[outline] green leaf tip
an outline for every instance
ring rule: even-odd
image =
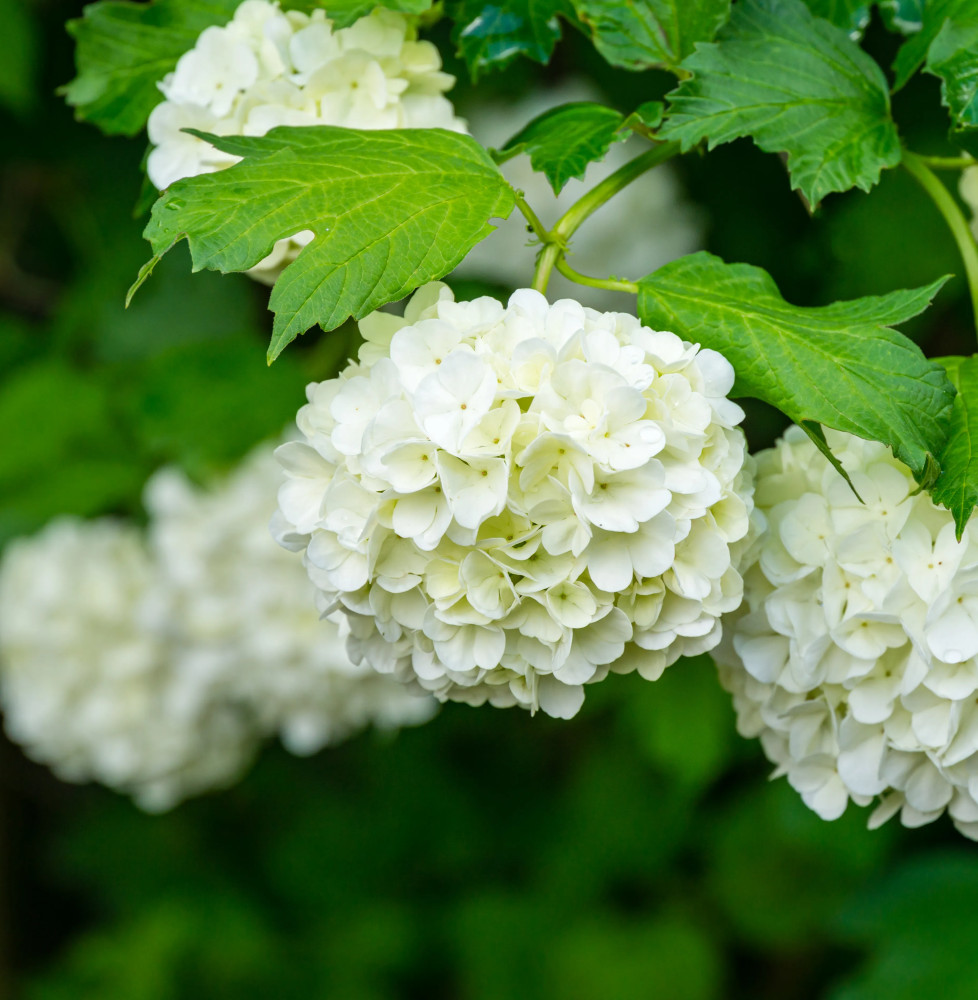
[[[185,234],[182,234],[167,247],[159,252],[155,253],[140,269],[135,280],[128,290],[126,296],[124,306],[128,309],[134,296],[151,275],[159,262],[168,250],[172,248]]]
[[[831,448],[826,438],[823,426],[815,421],[805,420],[799,424],[813,443],[834,468],[844,479],[859,502],[864,503],[849,474]]]

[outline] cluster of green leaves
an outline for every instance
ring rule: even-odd
[[[890,115],[888,88],[882,69],[836,25],[812,15],[803,3],[780,0],[753,0],[738,6],[714,43],[700,46],[682,65],[693,74],[673,93],[663,137],[679,140],[685,150],[706,139],[710,147],[749,135],[766,152],[785,153],[792,182],[814,206],[827,194],[857,187],[868,190],[878,181],[881,170],[900,163],[900,142]]]
[[[869,4],[837,0],[703,0],[579,1],[575,6],[519,0],[497,6],[466,2],[448,6],[458,45],[474,74],[522,54],[546,62],[559,35],[560,14],[588,32],[599,52],[614,66],[631,70],[662,67],[681,77],[665,104],[652,101],[633,117],[596,103],[558,107],[529,123],[497,154],[497,162],[525,153],[557,192],[631,129],[684,150],[750,137],[761,150],[784,155],[791,184],[814,209],[828,194],[875,187],[883,171],[900,164],[902,152],[884,71],[857,43],[871,13]],[[372,133],[323,127],[275,130],[263,138],[201,137],[244,161],[227,171],[177,182],[156,202],[146,234],[156,254],[139,281],[175,243],[187,238],[195,269],[243,270],[259,262],[279,239],[309,229],[317,236],[280,278],[269,302],[275,317],[269,360],[313,324],[329,331],[448,273],[492,227],[490,219],[509,215],[516,195],[485,151],[469,137],[431,131]],[[737,392],[772,404],[805,427],[827,453],[822,425],[887,442],[923,486],[933,486],[945,461],[944,482],[959,480],[961,445],[948,446],[953,387],[941,366],[927,361],[913,342],[890,328],[924,309],[940,286],[812,308],[787,305],[766,272],[710,258],[692,256],[638,282],[640,316],[727,354],[738,372]],[[900,47],[894,68],[899,86],[921,65],[940,76],[957,137],[967,137],[975,111],[973,23],[956,0],[937,0],[920,11],[921,25]],[[891,25],[907,30],[917,9],[891,3],[884,8]],[[961,491],[954,509],[960,528],[974,506]]]

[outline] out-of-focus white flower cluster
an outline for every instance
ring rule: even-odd
[[[611,273],[636,278],[686,254],[703,248],[705,222],[702,211],[685,199],[680,182],[671,164],[663,164],[632,182],[611,201],[600,207],[573,237],[571,263],[581,272],[605,276]],[[546,226],[550,226],[584,193],[637,155],[636,140],[614,143],[601,161],[589,165],[584,180],[570,180],[557,196],[542,173],[533,172],[529,157],[521,154],[500,167],[515,189],[520,190]],[[496,282],[512,289],[526,285],[532,272],[534,254],[522,214],[516,211],[473,249],[455,271],[459,276]],[[537,91],[513,104],[477,104],[466,110],[473,136],[487,146],[501,148],[520,127],[545,111],[567,102],[604,100],[588,81],[574,78],[551,90]],[[549,292],[551,299],[569,295],[596,309],[614,309],[626,301],[620,293],[582,287],[555,273],[550,277]]]
[[[248,757],[253,740],[243,717],[219,698],[222,666],[171,631],[175,607],[138,530],[117,522],[59,519],[34,538],[12,541],[0,566],[0,692],[8,735],[67,781],[97,780],[134,795],[145,809],[165,809],[181,798],[234,780]]]
[[[246,706],[260,735],[278,732],[284,744],[294,753],[309,754],[341,740],[370,723],[388,727],[425,722],[434,713],[434,701],[416,696],[364,666],[352,664],[345,650],[346,624],[341,615],[321,621],[314,607],[314,593],[300,559],[273,543],[268,527],[283,474],[269,446],[261,446],[217,488],[197,488],[178,469],[162,470],[151,479],[146,492],[151,547],[168,589],[180,599],[179,621],[198,649],[212,648],[223,658],[222,677],[229,701]]]
[[[726,633],[718,657],[722,682],[733,694],[741,734],[760,737],[765,752],[813,810],[826,820],[841,816],[850,798],[861,806],[883,796],[869,823],[874,828],[899,811],[905,826],[918,826],[936,819],[946,808],[961,833],[978,840],[978,532],[971,523],[958,543],[951,514],[918,490],[910,473],[884,445],[829,431],[829,443],[849,473],[863,503],[799,428],[793,427],[775,447],[757,455],[755,516],[766,522],[744,563],[745,601],[740,617],[725,621]]]
[[[440,54],[432,43],[417,40],[411,19],[379,8],[346,28],[334,30],[324,10],[284,12],[266,0],[244,0],[227,25],[209,27],[158,86],[166,98],[149,116],[148,131],[152,147],[146,169],[152,184],[162,190],[178,179],[227,168],[240,158],[218,151],[206,142],[180,130],[191,127],[218,135],[263,135],[276,126],[330,125],[363,129],[438,127],[464,132],[465,126],[444,94],[454,83],[454,77],[441,71]],[[277,243],[271,254],[248,272],[269,284],[314,236],[306,231]]]
[[[282,473],[265,445],[223,484],[209,490],[193,487],[179,471],[162,470],[147,485],[150,537],[121,522],[59,519],[34,538],[13,541],[0,564],[0,694],[7,731],[26,751],[68,781],[96,780],[134,796],[141,806],[154,811],[168,808],[188,796],[231,783],[244,770],[261,738],[276,732],[293,752],[310,753],[373,722],[386,727],[424,722],[434,711],[434,701],[410,695],[402,686],[349,662],[338,624],[320,621],[312,606],[313,594],[300,560],[275,545],[266,528]]]
[[[962,172],[959,184],[959,191],[962,198],[970,208],[972,214],[971,229],[976,239],[978,239],[978,164],[967,168]]]
[[[555,717],[572,717],[582,705],[584,684],[599,681],[610,669],[656,679],[679,656],[711,649],[719,639],[718,616],[739,605],[743,587],[729,548],[747,533],[750,506],[740,409],[725,397],[735,376],[721,355],[643,327],[633,315],[592,311],[569,299],[549,304],[537,291],[518,290],[505,307],[491,297],[456,303],[447,287],[435,283],[418,290],[403,319],[377,312],[360,323],[366,341],[358,358],[337,378],[310,386],[297,422],[306,441],[287,443],[277,453],[289,476],[279,495],[278,538],[289,547],[305,550],[305,561],[324,608],[340,607],[351,620],[350,657],[447,700],[542,709]]]

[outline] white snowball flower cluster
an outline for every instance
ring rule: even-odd
[[[289,478],[280,493],[277,535],[285,546],[301,549],[324,610],[337,606],[350,618],[352,658],[444,699],[537,709],[561,718],[574,716],[584,700],[583,685],[633,668],[652,680],[681,655],[710,650],[719,639],[718,617],[741,601],[742,585],[729,550],[748,531],[749,491],[743,479],[742,410],[726,398],[734,372],[723,356],[642,326],[632,315],[596,312],[568,299],[551,304],[535,290],[519,290],[505,307],[492,298],[456,303],[447,287],[435,284],[419,289],[402,319],[377,312],[363,321],[361,358],[335,379],[310,385],[297,421],[306,441],[287,443],[277,452]]]
[[[392,680],[351,662],[345,651],[345,623],[321,622],[313,607],[313,591],[300,559],[277,546],[267,532],[281,473],[268,444],[257,449],[226,481],[209,489],[196,488],[177,470],[162,470],[148,483],[149,538],[121,522],[59,519],[34,538],[14,541],[0,564],[0,699],[9,736],[66,780],[96,780],[134,796],[141,806],[154,811],[169,808],[188,796],[231,783],[244,769],[262,738],[277,733],[291,752],[306,754],[343,739],[371,723],[386,728],[425,722],[437,707],[433,699],[417,697]]]
[[[246,707],[260,736],[277,732],[290,751],[305,755],[346,738],[370,723],[386,728],[422,723],[432,716],[436,702],[416,695],[365,667],[351,663],[345,649],[345,622],[321,621],[313,606],[314,593],[300,559],[273,543],[268,528],[282,474],[269,444],[256,448],[224,482],[206,489],[195,486],[177,469],[160,470],[148,483],[145,501],[150,517],[150,541],[168,589],[180,603],[179,621],[196,649],[211,649],[222,658],[223,693],[229,702]]]
[[[207,650],[195,648],[173,631],[174,605],[139,532],[115,521],[88,522],[64,517],[52,523],[36,537],[12,541],[0,566],[0,689],[7,732],[35,759],[48,765],[66,781],[98,780],[135,796],[140,805],[151,810],[167,809],[183,797],[234,781],[250,757],[254,737],[244,718],[218,696],[224,671]]]
[[[223,169],[239,160],[180,130],[191,127],[219,135],[263,135],[276,126],[328,125],[364,129],[439,127],[461,132],[466,128],[444,94],[454,83],[454,77],[441,71],[441,56],[431,43],[417,40],[410,18],[380,8],[346,28],[335,30],[322,8],[309,13],[283,10],[266,0],[244,0],[227,25],[209,27],[158,86],[166,98],[149,116],[148,131],[152,149],[147,160],[147,173],[154,186],[162,190],[178,179]],[[270,283],[314,236],[306,231],[277,243],[272,253],[248,273]]]
[[[651,272],[677,258],[703,248],[705,221],[702,211],[685,199],[677,174],[668,162],[641,176],[593,214],[572,238],[573,266],[586,273],[606,275],[611,273],[634,277]],[[514,187],[522,192],[546,226],[550,226],[584,193],[637,155],[641,142],[637,139],[613,144],[602,161],[590,164],[583,180],[571,179],[556,197],[545,177],[532,169],[529,157],[522,154],[507,161],[500,168]],[[480,103],[466,109],[472,135],[486,146],[501,148],[523,124],[557,105],[579,101],[605,102],[602,95],[585,79],[573,79],[549,90],[537,91],[513,103]],[[497,229],[473,248],[456,270],[458,276],[495,282],[512,289],[523,286],[532,270],[534,249],[530,247],[524,217],[516,211],[507,220],[497,223]],[[550,297],[572,296],[598,309],[615,309],[623,301],[621,293],[581,287],[555,272],[549,281]]]
[[[759,737],[766,753],[811,808],[826,820],[841,816],[850,798],[861,806],[883,796],[869,823],[875,827],[899,811],[904,825],[916,826],[935,820],[946,808],[961,833],[978,840],[978,530],[972,520],[959,544],[950,512],[935,505],[885,446],[830,431],[829,442],[849,473],[864,504],[800,429],[794,426],[777,446],[757,456],[756,505],[766,524],[745,562],[745,601],[740,618],[728,622],[719,657],[721,678],[733,695],[741,734]]]

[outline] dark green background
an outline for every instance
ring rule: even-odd
[[[152,818],[105,790],[62,785],[8,744],[0,749],[0,995],[38,1000],[186,1000],[335,997],[343,1000],[577,998],[916,1000],[978,997],[978,850],[943,821],[920,831],[865,831],[865,813],[854,809],[832,825],[816,819],[783,781],[770,782],[759,749],[735,736],[731,708],[706,659],[677,664],[657,684],[615,677],[590,691],[581,715],[569,724],[518,712],[448,706],[432,724],[388,739],[372,734],[306,761],[271,746],[240,786]],[[138,495],[150,471],[176,461],[198,478],[224,467],[295,414],[306,381],[330,376],[351,345],[350,335],[308,336],[265,369],[266,291],[241,276],[190,275],[183,252],[171,254],[126,313],[123,293],[148,253],[132,211],[140,192],[141,142],[106,138],[73,120],[53,92],[72,75],[71,47],[61,25],[80,8],[55,0],[0,0],[0,543],[63,512],[141,516]],[[770,269],[788,299],[809,305],[926,282],[960,266],[941,219],[907,176],[890,172],[875,192],[832,197],[815,220],[789,190],[781,163],[741,142],[680,164],[687,190],[710,213],[709,250]],[[580,38],[559,45],[550,76],[590,72],[622,111],[661,94],[669,83],[662,74],[610,75]],[[910,331],[936,355],[970,350],[971,319],[957,278]],[[901,95],[895,108],[904,135],[922,152],[944,152],[937,80],[922,80]],[[494,94],[531,88],[544,71],[520,63],[479,85]],[[755,446],[768,444],[780,426],[775,415],[752,406],[749,427]],[[885,58],[893,44],[874,29],[868,45]],[[462,112],[473,94],[459,85]]]

